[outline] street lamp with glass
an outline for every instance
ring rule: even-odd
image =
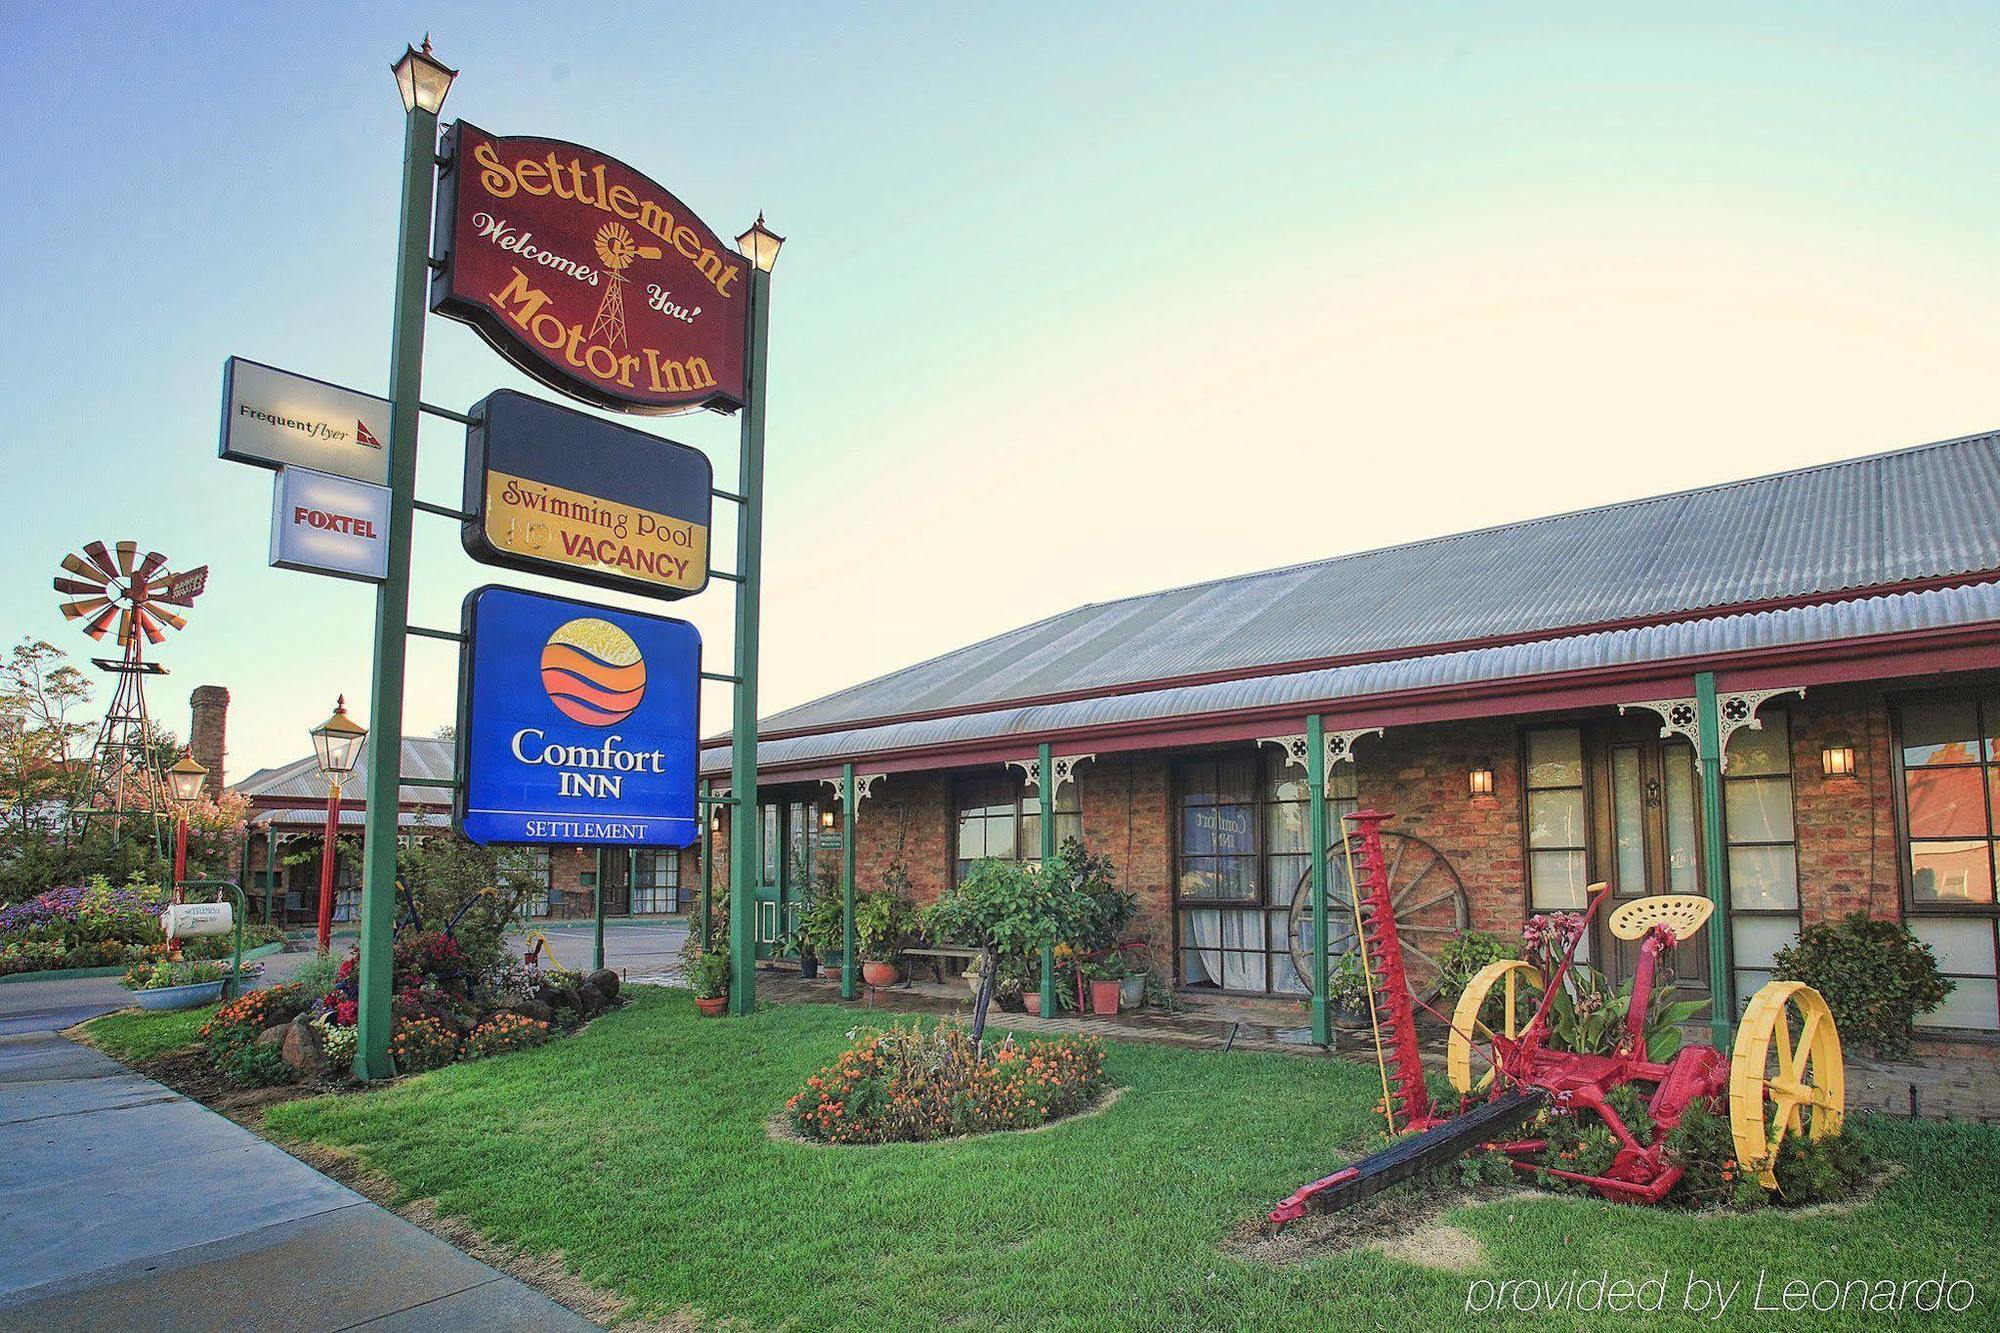
[[[180,885],[187,878],[187,852],[189,812],[193,804],[200,799],[208,770],[192,758],[191,752],[184,752],[183,756],[168,772],[171,796],[177,810],[174,871],[175,901],[179,902],[181,895]]]
[[[339,696],[332,716],[310,733],[320,771],[329,783],[320,872],[317,931],[318,948],[321,953],[329,951],[337,854],[336,848],[342,795],[341,780],[353,774],[367,730],[347,716],[344,706],[344,696]]]

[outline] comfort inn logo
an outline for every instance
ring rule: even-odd
[[[646,666],[636,642],[619,627],[599,618],[580,618],[564,623],[550,635],[541,655],[542,683],[555,707],[572,720],[594,727],[612,726],[627,719],[645,696]]]

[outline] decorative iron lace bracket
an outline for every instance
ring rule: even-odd
[[[1720,769],[1726,772],[1728,765],[1728,742],[1733,733],[1740,729],[1761,730],[1763,725],[1757,710],[1770,698],[1788,694],[1805,695],[1804,687],[1784,687],[1775,689],[1724,693],[1718,695]],[[1621,714],[1630,709],[1641,708],[1657,713],[1664,723],[1659,734],[1665,739],[1679,733],[1700,753],[1697,699],[1688,698],[1634,701],[1618,705]]]
[[[1093,753],[1071,755],[1052,756],[1053,782],[1052,797],[1060,794],[1062,787],[1076,779],[1075,766],[1094,759]],[[1039,791],[1040,783],[1040,759],[1036,758],[1008,761],[1006,766],[1021,769],[1026,787]]]
[[[1323,733],[1325,752],[1325,780],[1331,790],[1333,765],[1343,762],[1354,763],[1354,745],[1361,737],[1384,734],[1384,728],[1375,727],[1341,731],[1328,731]],[[1258,744],[1274,744],[1283,749],[1287,763],[1309,771],[1309,756],[1308,739],[1305,733],[1285,736],[1260,738]]]
[[[855,778],[855,797],[856,807],[872,795],[872,785],[887,778],[885,773],[857,774]],[[821,779],[822,784],[831,787],[836,804],[843,802],[846,796],[844,777]]]

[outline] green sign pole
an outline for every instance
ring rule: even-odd
[[[1055,840],[1054,794],[1052,746],[1045,742],[1040,745],[1038,753],[1038,793],[1040,813],[1040,855],[1044,873],[1053,865],[1056,853]],[[1041,950],[1041,977],[1040,1002],[1043,1017],[1053,1018],[1057,1015],[1054,950],[1052,943],[1044,943]]]
[[[1721,772],[1722,751],[1715,673],[1702,671],[1695,678],[1705,880],[1714,907],[1708,938],[1711,979],[1711,1030],[1716,1050],[1728,1052],[1732,1047],[1735,995],[1730,930],[1728,860],[1724,836]]]
[[[742,415],[739,457],[739,517],[737,539],[734,712],[732,732],[729,946],[731,963],[729,1013],[741,1016],[752,1012],[755,1002],[755,896],[757,864],[753,854],[757,808],[757,694],[759,643],[762,504],[770,284],[768,269],[749,264],[749,321],[747,359],[748,400]]]
[[[605,859],[602,847],[595,851],[595,867],[593,897],[594,903],[595,932],[593,958],[593,971],[604,968],[604,933],[605,917],[604,894],[604,873]]]
[[[696,807],[702,821],[700,837],[701,884],[698,914],[698,937],[704,949],[711,939],[711,905],[713,881],[713,831],[714,807],[712,803],[712,783],[704,778],[700,785],[701,799]]]
[[[372,715],[366,790],[356,1075],[365,1080],[388,1078],[396,1073],[389,1053],[400,766],[414,494],[429,251],[437,144],[437,108],[407,105],[390,373],[389,505],[386,578],[378,587],[372,658]]]
[[[849,761],[843,765],[842,787],[844,804],[843,820],[842,909],[843,953],[841,991],[843,999],[854,1000],[859,995],[855,909],[857,791],[854,765]]]
[[[1332,1043],[1329,1000],[1328,843],[1329,838],[1326,798],[1326,757],[1322,716],[1314,713],[1307,718],[1307,768],[1309,788],[1309,836],[1311,840],[1311,907],[1314,937],[1311,1013],[1312,1041],[1324,1047]],[[1359,892],[1352,885],[1349,892]]]

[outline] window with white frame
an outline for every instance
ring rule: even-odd
[[[679,853],[671,851],[639,851],[634,856],[630,911],[635,914],[666,913],[677,910],[679,881]]]
[[[2000,1031],[2000,981],[1996,981],[1997,930],[1995,856],[2000,833],[2000,695],[1925,696],[1898,701],[1895,711],[1899,740],[1906,921],[1913,934],[1930,946],[1954,988],[1941,1007],[1917,1020],[1921,1027]]]
[[[521,882],[525,886],[522,910],[525,916],[536,918],[549,916],[553,886],[552,857],[548,847],[513,847],[501,852],[497,864],[502,875]]]

